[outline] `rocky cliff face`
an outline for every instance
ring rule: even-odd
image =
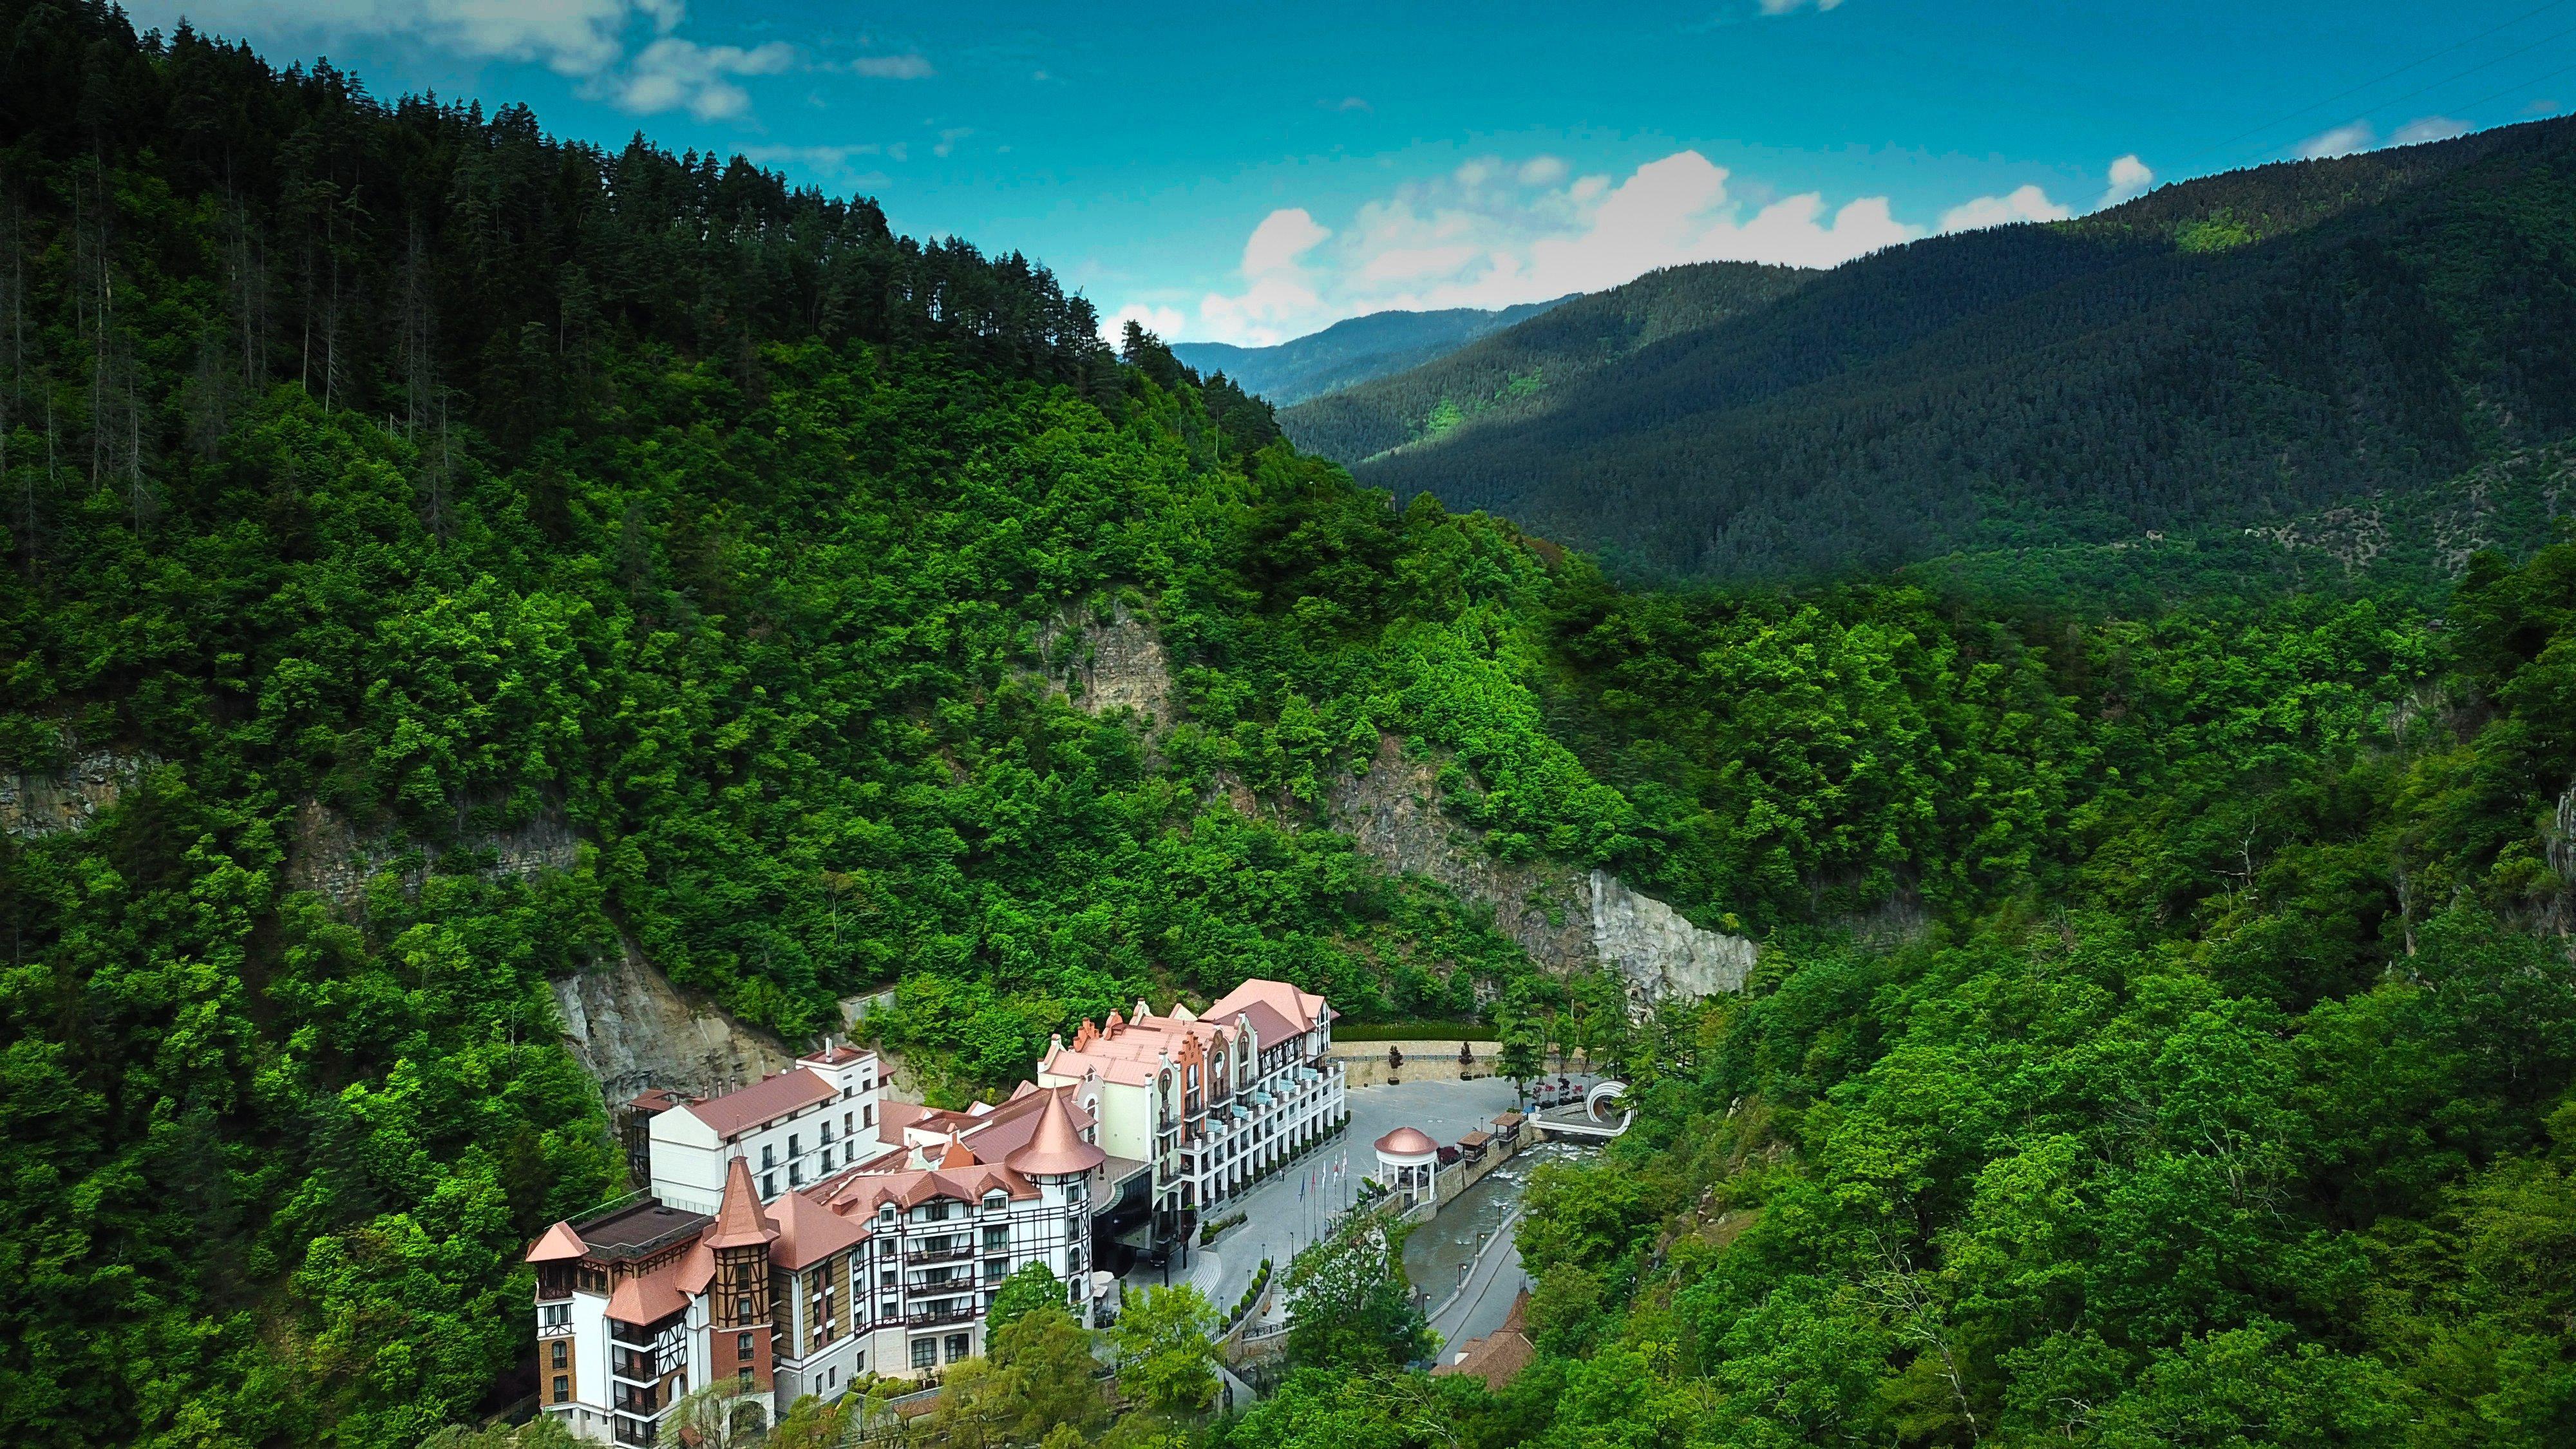
[[[1328,822],[1351,837],[1361,852],[1399,871],[1412,872],[1440,882],[1462,898],[1491,905],[1497,929],[1518,942],[1536,963],[1559,972],[1588,968],[1598,959],[1592,945],[1590,886],[1583,874],[1551,862],[1505,862],[1486,851],[1473,829],[1450,818],[1443,806],[1435,760],[1408,757],[1396,736],[1383,736],[1369,771],[1337,780],[1327,797]]]
[[[1636,893],[1605,871],[1590,872],[1592,946],[1597,956],[1617,968],[1629,981],[1632,998],[1648,1005],[1665,1000],[1690,1000],[1742,990],[1756,960],[1757,948],[1752,940],[1702,929],[1659,900]]]
[[[284,877],[288,890],[310,890],[328,897],[347,914],[362,910],[368,880],[403,860],[412,845],[388,836],[362,837],[344,815],[310,799],[299,809]],[[491,853],[493,861],[478,872],[487,878],[527,878],[547,870],[571,870],[578,861],[577,838],[568,820],[559,811],[546,811],[514,830],[470,836],[460,844],[472,854]],[[416,889],[426,875],[425,864],[405,869],[405,889]]]
[[[1098,716],[1122,708],[1133,709],[1150,730],[1171,723],[1174,690],[1167,656],[1149,619],[1117,601],[1104,618],[1085,608],[1042,630],[1037,640],[1039,654],[1048,661],[1050,677],[1085,711]]]
[[[690,1000],[628,942],[621,960],[611,968],[550,983],[566,1025],[566,1042],[582,1065],[600,1082],[605,1099],[612,1107],[651,1087],[663,1087],[703,1097],[743,1087],[792,1064],[793,1054],[779,1041],[708,1004]]]
[[[21,839],[85,829],[100,811],[113,805],[141,774],[156,762],[151,757],[108,750],[91,750],[80,753],[61,770],[40,773],[0,775],[0,831]]]
[[[682,992],[628,941],[612,967],[549,983],[565,1022],[565,1043],[600,1085],[605,1102],[612,1107],[653,1086],[704,1096],[739,1088],[792,1064],[792,1053],[775,1039]],[[418,889],[427,871],[411,843],[395,837],[362,835],[341,813],[309,800],[298,812],[284,878],[289,889],[319,892],[352,919],[364,915],[368,882],[389,869],[398,869],[404,889]],[[491,857],[478,871],[488,878],[522,878],[574,868],[579,859],[577,833],[561,813],[548,811],[514,830],[476,836],[460,842],[466,851]]]
[[[1759,951],[1754,941],[1700,928],[1662,902],[1635,892],[1606,871],[1579,872],[1553,862],[1504,862],[1488,854],[1474,829],[1452,819],[1443,807],[1435,760],[1408,758],[1395,736],[1383,736],[1369,772],[1339,781],[1327,799],[1328,818],[1364,852],[1394,868],[1438,880],[1463,898],[1491,905],[1497,928],[1517,941],[1536,963],[1559,973],[1607,965],[1626,978],[1633,1008],[1646,1011],[1659,1002],[1741,990]]]

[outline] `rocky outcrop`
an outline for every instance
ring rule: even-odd
[[[717,1008],[688,998],[630,942],[615,966],[550,983],[566,1025],[566,1043],[586,1070],[600,1082],[605,1100],[614,1106],[653,1086],[703,1097],[747,1086],[792,1064],[792,1054],[780,1042]]]
[[[1462,898],[1491,906],[1496,928],[1519,943],[1536,963],[1559,972],[1586,969],[1598,960],[1591,944],[1589,882],[1579,873],[1552,862],[1506,862],[1486,851],[1477,832],[1447,815],[1433,759],[1408,757],[1397,737],[1386,735],[1366,773],[1341,777],[1327,795],[1327,815],[1332,826],[1350,836],[1360,851],[1396,869],[1436,880]]]
[[[1690,1000],[1742,990],[1755,962],[1757,948],[1752,940],[1702,929],[1664,903],[1631,890],[1609,873],[1597,870],[1590,873],[1592,943],[1596,955],[1616,968],[1629,981],[1632,998],[1649,1005],[1666,1000]]]
[[[149,756],[93,749],[76,755],[67,766],[55,771],[0,775],[0,831],[21,839],[84,830],[100,812],[116,803],[137,778],[157,761]]]
[[[1664,903],[1631,890],[1607,871],[1580,872],[1554,862],[1511,862],[1494,858],[1473,828],[1451,818],[1444,807],[1434,759],[1409,757],[1395,736],[1383,736],[1369,770],[1338,781],[1326,800],[1329,823],[1350,836],[1361,851],[1394,869],[1436,879],[1462,898],[1491,907],[1496,928],[1513,939],[1542,967],[1562,973],[1608,965],[1626,978],[1633,1007],[1642,1012],[1660,1002],[1741,990],[1759,951],[1754,941],[1700,928]]]
[[[390,836],[362,837],[344,814],[310,799],[298,811],[285,872],[286,888],[320,893],[349,915],[362,911],[368,881],[390,868],[402,867],[404,888],[415,891],[425,880],[428,862],[420,847]],[[548,809],[516,829],[470,836],[459,843],[462,851],[477,857],[490,855],[491,863],[478,865],[475,872],[489,879],[528,878],[548,870],[570,870],[578,861],[577,837],[563,813]]]
[[[1105,619],[1084,608],[1041,629],[1037,641],[1039,655],[1048,662],[1049,677],[1084,711],[1099,716],[1122,708],[1131,709],[1151,729],[1171,723],[1174,688],[1167,655],[1149,618],[1121,602],[1113,603]]]

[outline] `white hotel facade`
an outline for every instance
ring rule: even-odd
[[[1121,1199],[1150,1208],[1155,1241],[1168,1243],[1270,1166],[1340,1128],[1342,1079],[1326,1055],[1334,1013],[1322,999],[1280,982],[1250,981],[1201,1014],[1119,1016],[1051,1046],[1037,1076],[1005,1101],[951,1113],[892,1099],[875,1053],[833,1046],[745,1089],[701,1102],[653,1091],[636,1100],[648,1188],[546,1231],[526,1255],[536,1270],[537,1373],[541,1408],[582,1438],[625,1444],[655,1444],[671,1404],[695,1387],[730,1378],[767,1392],[777,1413],[806,1393],[833,1399],[869,1375],[913,1378],[983,1351],[983,1317],[999,1284],[1022,1265],[1041,1262],[1066,1288],[1068,1308],[1088,1319],[1096,1289],[1094,1256]]]

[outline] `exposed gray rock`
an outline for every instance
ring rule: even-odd
[[[1647,1007],[1668,1000],[1696,1000],[1716,993],[1742,991],[1758,954],[1754,941],[1701,928],[1662,902],[1635,892],[1606,872],[1596,870],[1589,877],[1593,946],[1598,957],[1617,968],[1627,980],[1633,1003]]]
[[[1041,657],[1049,661],[1049,676],[1085,711],[1098,716],[1123,707],[1132,709],[1153,729],[1170,724],[1174,689],[1167,656],[1150,619],[1121,602],[1113,603],[1105,620],[1085,608],[1042,629],[1036,642]],[[1070,657],[1061,658],[1069,641]]]
[[[792,1055],[778,1040],[711,1005],[689,999],[629,941],[619,961],[608,969],[550,982],[566,1026],[566,1043],[582,1065],[600,1082],[605,1100],[614,1106],[649,1088],[663,1087],[702,1097],[741,1088],[792,1064]]]
[[[1508,862],[1488,853],[1474,828],[1452,819],[1443,806],[1436,760],[1408,757],[1396,736],[1383,735],[1368,773],[1338,778],[1327,795],[1329,823],[1350,836],[1361,852],[1396,869],[1437,880],[1462,898],[1491,906],[1496,928],[1519,943],[1538,964],[1559,972],[1588,968],[1598,959],[1591,943],[1589,883],[1581,873],[1552,862]]]
[[[50,772],[0,775],[0,830],[18,838],[32,838],[85,829],[99,812],[113,805],[144,771],[158,762],[150,756],[92,749],[76,756],[64,769]]]
[[[1741,990],[1759,951],[1755,942],[1698,927],[1666,904],[1636,892],[1605,871],[1580,872],[1555,862],[1503,862],[1486,850],[1476,829],[1450,817],[1443,804],[1436,760],[1408,757],[1397,737],[1385,735],[1367,773],[1339,779],[1327,797],[1327,814],[1332,825],[1350,835],[1361,852],[1393,868],[1437,880],[1462,898],[1491,906],[1496,927],[1517,942],[1537,964],[1560,973],[1609,965],[1627,979],[1632,1007],[1642,1013],[1659,1002]]]
[[[415,846],[391,836],[361,837],[344,814],[310,799],[299,808],[284,878],[288,890],[312,890],[332,900],[346,914],[362,912],[368,881],[404,859]],[[460,844],[469,852],[490,852],[495,860],[477,872],[489,879],[528,878],[548,870],[569,870],[578,863],[577,836],[560,811],[546,810],[515,830],[471,836]],[[405,890],[415,890],[425,881],[426,859],[405,868],[402,880]]]

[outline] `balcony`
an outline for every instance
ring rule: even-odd
[[[973,1300],[969,1298],[952,1301],[931,1307],[917,1310],[905,1316],[903,1321],[907,1327],[920,1327],[971,1322],[975,1316]]]
[[[942,1246],[918,1245],[906,1245],[903,1258],[909,1264],[935,1263],[968,1259],[976,1256],[976,1250],[971,1239],[961,1241],[952,1241]]]
[[[658,1387],[634,1388],[620,1384],[616,1389],[612,1403],[617,1412],[648,1418],[656,1416],[666,1405],[662,1402]]]
[[[649,1353],[636,1353],[630,1350],[612,1347],[610,1365],[612,1378],[632,1383],[645,1384],[657,1383],[660,1378],[657,1355]]]

